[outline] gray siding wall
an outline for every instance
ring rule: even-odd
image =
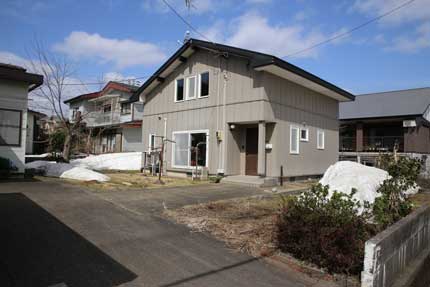
[[[265,107],[265,116],[266,120],[275,122],[275,127],[271,136],[267,135],[266,140],[273,144],[273,150],[267,153],[267,173],[273,176],[280,176],[280,166],[284,166],[284,175],[289,176],[296,176],[320,174],[324,173],[328,166],[336,162],[338,157],[338,134],[339,124],[337,119],[338,111],[338,102],[333,99],[286,80],[271,74],[265,74],[264,85],[265,96],[268,101]],[[290,154],[290,125],[307,128],[309,129],[309,142],[299,141],[299,154]],[[323,130],[325,134],[325,148],[322,150],[317,149],[317,129]]]
[[[226,162],[224,174],[244,174],[244,135],[242,127],[231,131],[228,127],[230,123],[243,124],[267,121],[267,129],[266,142],[273,144],[273,150],[267,151],[266,160],[267,176],[279,176],[280,165],[284,165],[284,175],[289,176],[320,174],[331,164],[337,161],[338,143],[338,103],[334,100],[271,74],[255,71],[249,67],[246,60],[232,56],[227,60],[213,55],[205,51],[198,51],[164,80],[165,81],[144,97],[145,109],[143,118],[144,122],[142,136],[145,150],[147,150],[149,134],[164,135],[164,121],[158,118],[167,118],[167,135],[171,140],[173,131],[209,130],[209,171],[214,174],[223,166],[222,161]],[[210,72],[210,97],[175,103],[175,79],[201,74],[203,72]],[[289,142],[290,124],[302,125],[305,122],[310,134],[309,142],[300,142],[300,154],[296,155],[289,154]],[[317,129],[323,129],[325,133],[325,150],[318,150],[316,140]],[[224,130],[223,139],[227,151],[222,159],[222,145],[215,139],[216,130]],[[172,145],[168,143],[166,160],[168,169],[172,169]],[[225,100],[225,116],[224,113],[224,98]]]
[[[28,91],[28,84],[12,81],[0,80],[0,108],[8,109],[21,110],[22,112],[22,120],[21,141],[21,145],[18,147],[4,146],[0,146],[0,157],[7,158],[11,160],[18,168],[20,173],[24,172],[25,166],[26,135],[27,119]]]

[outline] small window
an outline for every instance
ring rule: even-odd
[[[209,96],[209,72],[205,72],[205,73],[200,74],[200,84],[199,97],[205,97]]]
[[[317,130],[317,149],[319,149],[323,150],[325,147],[325,132],[322,130]]]
[[[72,113],[72,120],[76,120],[78,116],[79,110],[79,108],[73,108]]]
[[[122,103],[121,106],[121,113],[122,115],[131,114],[131,103]]]
[[[156,138],[155,134],[150,134],[149,137],[149,151],[151,151],[155,150],[155,138]]]
[[[197,93],[196,84],[196,76],[192,76],[192,77],[187,78],[187,92],[186,99],[188,100],[197,98],[196,97],[196,91]]]
[[[290,153],[293,154],[299,154],[299,134],[300,130],[298,127],[292,126],[290,128]]]
[[[175,96],[175,100],[176,102],[183,101],[184,99],[184,79],[180,79],[176,80]]]
[[[300,139],[301,141],[305,141],[305,142],[309,141],[309,130],[306,128],[301,128],[300,131]]]
[[[0,146],[21,146],[21,137],[22,117],[22,113],[20,110],[16,110],[0,109]]]
[[[111,111],[111,106],[109,103],[108,105],[104,105],[103,108],[103,112],[106,113],[110,113]]]

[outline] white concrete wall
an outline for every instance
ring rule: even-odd
[[[0,80],[0,108],[18,110],[22,111],[22,120],[21,141],[20,146],[15,147],[11,146],[0,146],[0,157],[7,158],[11,160],[18,169],[18,172],[22,173],[25,169],[26,137],[27,117],[28,95],[28,85],[24,83],[14,81]]]

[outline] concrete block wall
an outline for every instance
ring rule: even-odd
[[[396,281],[402,279],[409,274],[414,274],[410,271],[411,266],[419,266],[416,262],[424,254],[429,253],[430,247],[430,206],[424,206],[377,235],[366,242],[365,247],[364,269],[361,277],[362,287],[389,287],[396,286]]]

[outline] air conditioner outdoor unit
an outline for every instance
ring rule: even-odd
[[[415,120],[404,120],[403,123],[403,127],[416,127],[417,125]]]

